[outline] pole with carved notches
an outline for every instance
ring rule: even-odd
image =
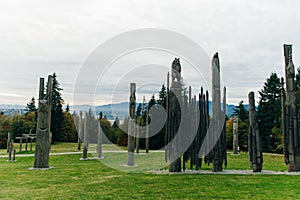
[[[262,147],[261,140],[261,136],[259,132],[258,125],[256,118],[255,103],[254,96],[254,92],[250,92],[248,96],[249,100],[249,133],[248,138],[249,152],[249,156],[250,166],[254,173],[255,172],[261,172],[262,168],[263,160]]]
[[[284,126],[283,125],[284,142],[284,149],[285,161],[288,166],[288,172],[300,171],[300,141],[299,120],[300,116],[298,111],[296,99],[296,89],[297,91],[295,80],[295,68],[292,59],[292,45],[286,45],[285,43],[284,48],[285,70],[286,87],[285,104],[286,105],[282,105],[283,116],[283,120]],[[284,97],[284,94],[281,96]]]

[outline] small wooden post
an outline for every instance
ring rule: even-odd
[[[7,154],[9,151],[9,144],[11,140],[11,136],[10,132],[8,132],[7,145]]]
[[[100,114],[98,124],[98,134],[97,149],[98,159],[99,159],[103,158],[102,153],[102,129],[101,124],[102,116],[102,112],[100,112]]]
[[[84,142],[83,155],[83,159],[87,159],[87,155],[88,151],[89,141],[87,140],[89,140],[88,136],[87,127],[87,116],[88,116],[86,112],[86,115],[84,119],[83,120],[84,137]]]

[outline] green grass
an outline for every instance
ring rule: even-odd
[[[210,175],[198,174],[186,175],[182,174],[170,175],[160,175],[140,173],[127,173],[107,167],[106,165],[114,166],[117,169],[138,171],[147,169],[142,164],[147,161],[150,169],[154,169],[157,167],[165,166],[163,153],[150,153],[150,155],[139,155],[135,156],[135,160],[138,166],[134,168],[128,168],[118,165],[121,163],[126,164],[126,153],[104,153],[103,163],[97,160],[79,161],[80,155],[63,155],[50,157],[50,165],[56,168],[44,171],[32,171],[27,169],[33,166],[33,157],[18,157],[17,162],[9,163],[6,158],[0,158],[0,199],[201,199],[298,199],[300,194],[300,185],[299,176],[281,175]],[[267,170],[286,171],[287,167],[284,163],[281,155],[275,155],[265,154],[263,169]],[[249,169],[249,164],[247,154],[233,155],[228,153],[228,165],[227,169]],[[76,144],[69,144],[63,143],[52,145],[52,151],[76,151]],[[108,145],[104,145],[104,149],[114,150],[119,148]],[[212,167],[204,165],[204,169],[209,169]]]

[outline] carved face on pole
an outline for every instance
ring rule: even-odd
[[[135,118],[135,108],[136,98],[135,93],[136,89],[136,85],[135,83],[131,83],[130,86],[130,113],[129,113],[131,118]]]
[[[179,82],[181,77],[181,67],[179,58],[175,58],[173,62],[172,63],[172,81],[174,82],[176,78],[176,82]]]

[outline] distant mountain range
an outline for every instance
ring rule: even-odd
[[[129,103],[130,102],[121,102],[123,103],[111,104],[99,106],[94,107],[94,108],[90,105],[77,105],[72,107],[71,109],[77,113],[80,111],[88,111],[90,108],[94,109],[95,113],[97,113],[102,112],[105,117],[110,120],[113,120],[117,115],[119,119],[123,119],[127,117],[128,117]],[[226,109],[227,113],[226,113],[229,118],[233,113],[236,106],[231,104],[226,104]],[[212,103],[213,102],[209,101],[209,106],[210,116],[212,113]],[[248,110],[248,105],[244,105],[246,110]],[[139,104],[140,103],[136,103],[136,108]],[[221,106],[222,108],[222,103]]]
[[[120,120],[122,120],[128,116],[129,102],[122,102],[122,103],[103,105],[94,107],[90,105],[76,105],[72,107],[71,108],[71,112],[76,111],[74,112],[79,113],[81,111],[87,111],[91,108],[94,109],[95,113],[103,112],[103,114],[106,118],[110,120],[114,120],[117,115]],[[15,114],[23,114],[27,111],[25,111],[25,106],[18,105],[14,105],[0,104],[0,112],[2,112],[7,115],[11,116]],[[226,104],[227,114],[228,118],[232,115],[234,111],[235,105],[230,104]],[[212,113],[212,103],[210,100],[209,105],[210,116]],[[248,110],[248,105],[246,104],[244,109]],[[139,104],[140,103],[136,103],[136,108]]]

